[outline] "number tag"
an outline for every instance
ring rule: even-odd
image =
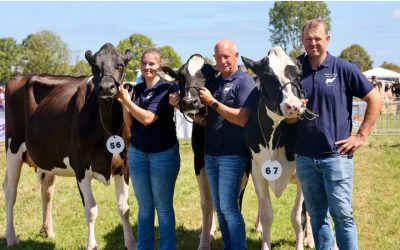
[[[124,140],[120,136],[116,135],[111,135],[113,136],[109,137],[106,143],[107,148],[110,153],[114,154],[118,154],[122,152],[125,146]]]
[[[261,172],[263,177],[269,181],[274,181],[278,179],[282,174],[282,168],[281,164],[277,161],[266,160],[262,165],[261,170]]]

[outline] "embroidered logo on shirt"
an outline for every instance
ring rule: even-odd
[[[225,85],[223,89],[223,94],[226,95],[230,90],[231,89],[233,88],[234,84],[232,83],[229,83],[225,84]]]
[[[147,101],[152,98],[152,97],[154,93],[155,92],[151,92],[145,97],[145,101]]]
[[[327,86],[334,86],[334,80],[336,79],[337,75],[336,73],[327,73],[325,74],[326,80],[325,82]]]

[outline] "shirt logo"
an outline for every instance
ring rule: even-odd
[[[332,74],[325,73],[327,74],[325,74],[326,80],[325,82],[327,86],[334,86],[334,80],[335,80],[337,76],[338,75],[334,73]]]
[[[150,92],[145,98],[145,101],[149,101],[152,97],[154,94],[154,92]]]
[[[223,89],[223,94],[225,95],[233,88],[234,84],[232,83],[228,83],[227,85],[226,83]]]

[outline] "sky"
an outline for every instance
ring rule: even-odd
[[[226,38],[232,39],[236,43],[240,55],[256,60],[263,58],[271,47],[268,12],[273,6],[274,2],[268,1],[231,1],[216,2],[212,1],[168,1],[154,2],[122,1],[118,2],[104,1],[74,1],[60,2],[56,1],[34,2],[6,2],[0,1],[0,38],[13,37],[19,43],[30,34],[36,33],[42,30],[48,30],[57,34],[69,47],[72,52],[72,60],[77,57],[84,60],[84,52],[89,49],[95,52],[104,44],[109,42],[117,46],[120,41],[129,37],[135,33],[144,35],[150,38],[157,47],[172,46],[184,63],[193,53],[199,53],[212,59],[214,44],[221,39]],[[400,65],[400,2],[365,1],[329,1],[326,2],[331,13],[331,40],[327,50],[333,55],[338,56],[342,50],[353,44],[360,44],[367,52],[373,61],[373,67],[381,66],[384,61]]]

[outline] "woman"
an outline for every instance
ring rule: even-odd
[[[156,70],[162,65],[162,54],[158,49],[152,48],[144,52],[141,59],[141,71],[144,82],[137,84],[134,88],[135,94],[132,101],[127,90],[120,86],[118,96],[120,101],[124,106],[124,120],[131,129],[131,145],[128,151],[128,159],[130,175],[138,205],[138,225],[137,246],[138,250],[147,249],[154,250],[154,208],[157,212],[160,236],[160,249],[176,249],[175,216],[173,206],[173,197],[175,184],[180,167],[179,145],[176,134],[175,124],[173,119],[174,113],[174,107],[169,104],[169,94],[173,89],[171,85],[165,82],[156,75]]]

